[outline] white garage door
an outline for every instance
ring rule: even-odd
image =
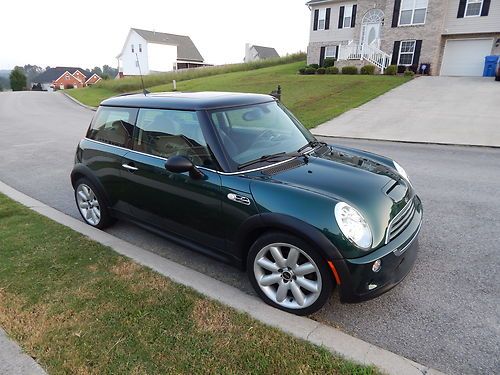
[[[452,76],[482,76],[484,67],[484,56],[491,55],[493,39],[471,39],[469,40],[448,40],[445,46],[441,71],[441,75]]]

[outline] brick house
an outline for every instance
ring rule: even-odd
[[[389,65],[397,65],[400,72],[406,69],[422,72],[421,68],[428,68],[425,72],[433,75],[474,76],[482,75],[485,55],[500,54],[500,0],[356,0],[312,0],[306,3],[311,11],[310,38],[308,48],[308,63],[323,64],[325,58],[332,57],[337,59],[336,66],[354,65],[359,66],[370,64],[375,65],[382,71]]]
[[[90,86],[100,81],[102,78],[98,75],[94,73],[91,77],[86,80],[85,83],[86,86]]]
[[[50,68],[32,79],[34,84],[40,84],[44,90],[52,89],[57,90],[71,88],[79,88],[94,84],[102,79],[96,74],[94,74],[84,69],[76,67],[57,67],[53,68]]]

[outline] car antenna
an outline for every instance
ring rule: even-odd
[[[149,91],[145,89],[143,78],[143,77],[137,53],[135,53],[136,57],[137,67],[138,65],[141,81],[143,92],[143,93],[145,96],[150,93]]]

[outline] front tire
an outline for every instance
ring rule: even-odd
[[[113,224],[114,220],[111,216],[106,202],[104,198],[96,188],[95,185],[85,178],[81,178],[76,182],[74,191],[77,207],[85,223],[99,229],[103,229]]]
[[[256,292],[267,304],[293,314],[300,315],[309,315],[320,309],[331,294],[334,286],[332,275],[324,258],[307,243],[300,238],[286,233],[272,232],[264,235],[257,239],[250,249],[247,258],[247,272],[251,283]]]

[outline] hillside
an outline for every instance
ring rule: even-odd
[[[296,71],[306,63],[302,61],[247,71],[227,73],[177,82],[177,91],[229,91],[238,92],[269,93],[276,88],[278,84],[282,86],[282,102],[309,128],[314,127],[352,108],[358,107],[393,88],[407,82],[408,78],[398,76],[334,75],[298,75]],[[96,106],[104,99],[117,93],[106,86],[95,87],[68,91],[76,99],[88,105]],[[154,86],[147,88],[153,92],[169,91],[173,90],[172,83]]]

